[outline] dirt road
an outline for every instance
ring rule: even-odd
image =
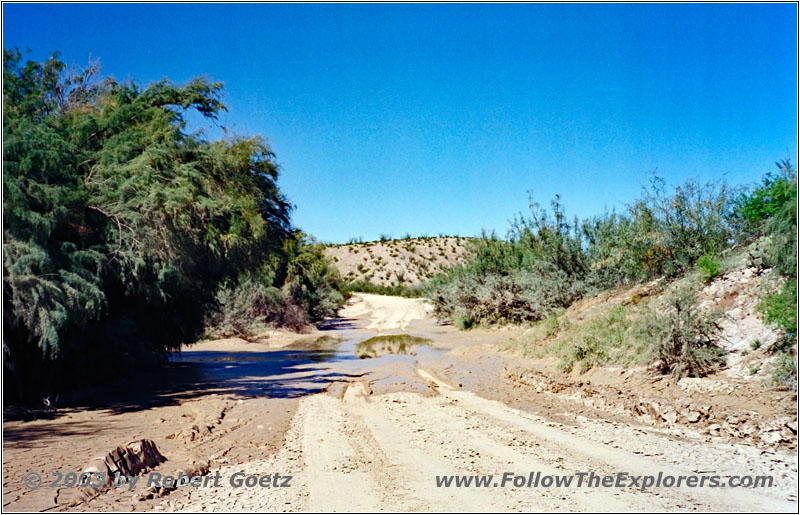
[[[791,499],[792,485],[787,481],[771,490],[697,488],[655,489],[643,492],[635,488],[476,488],[436,487],[435,476],[458,474],[476,475],[494,474],[496,484],[504,472],[561,475],[584,471],[610,475],[624,470],[632,474],[692,475],[744,471],[754,474],[760,456],[745,449],[673,441],[635,430],[586,426],[580,428],[560,426],[447,385],[422,369],[419,375],[435,384],[441,394],[432,398],[402,392],[371,397],[362,382],[351,383],[340,397],[321,393],[302,400],[288,432],[285,446],[274,457],[242,466],[222,467],[222,478],[241,470],[249,474],[292,474],[292,488],[232,488],[196,490],[173,509],[193,511],[523,511],[558,510],[659,511],[682,510],[723,511],[790,511],[797,505]]]
[[[245,367],[254,360],[228,361],[217,372],[224,380],[215,391],[213,411],[226,410],[205,434],[191,435],[186,446],[209,455],[210,473],[222,476],[220,487],[178,489],[162,497],[122,505],[123,509],[181,511],[358,511],[715,511],[797,511],[797,459],[791,448],[770,449],[702,433],[643,424],[572,410],[572,400],[503,381],[500,371],[515,357],[487,351],[482,335],[459,333],[425,319],[426,309],[413,300],[362,296],[343,312],[350,317],[329,323],[328,332],[341,338],[335,352],[305,356],[302,350],[280,350],[280,367]],[[772,476],[772,488],[650,487],[593,488],[577,486],[575,473],[606,475],[625,472],[630,475],[719,476],[726,482],[731,475]],[[410,355],[393,355],[361,360],[351,358],[353,343],[375,334],[377,327],[391,333],[400,330],[432,339],[431,347]],[[504,472],[527,477],[532,473],[574,476],[570,487],[516,487],[510,482],[500,487]],[[235,474],[292,476],[289,487],[232,487],[228,480]],[[488,487],[437,487],[437,475],[493,476]],[[113,493],[71,509],[94,510],[121,507],[110,500]],[[248,384],[247,391],[266,390],[284,404],[277,405],[267,396],[243,397],[234,386]],[[179,406],[199,414],[208,403],[206,395]],[[200,347],[203,359],[220,358],[213,353],[231,344]],[[166,455],[182,453],[175,437],[165,442]],[[529,408],[547,404],[541,410],[515,407],[524,400]],[[122,418],[130,428],[132,417]],[[61,504],[46,509],[66,509]]]

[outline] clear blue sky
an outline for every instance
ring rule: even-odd
[[[505,233],[510,217],[527,208],[527,190],[544,203],[560,192],[569,213],[585,217],[633,200],[653,168],[673,183],[692,177],[725,178],[734,183],[752,183],[774,168],[774,161],[797,154],[797,13],[795,4],[704,4],[318,5],[287,4],[193,5],[3,4],[3,47],[29,47],[35,60],[57,49],[68,63],[86,64],[89,55],[100,57],[105,74],[146,84],[166,76],[179,83],[201,74],[226,83],[223,125],[241,134],[267,136],[282,167],[281,186],[296,206],[295,224],[325,241],[340,242],[357,235],[370,240],[386,234],[477,234],[483,227]]]

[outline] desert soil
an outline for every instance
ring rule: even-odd
[[[5,418],[3,430],[3,507],[5,511],[121,510],[144,511],[648,511],[798,511],[795,394],[730,382],[725,375],[678,385],[647,370],[598,369],[585,374],[562,375],[547,360],[529,360],[498,349],[520,330],[478,330],[465,333],[436,323],[421,300],[358,294],[337,318],[310,334],[269,333],[255,343],[232,339],[191,345],[164,372],[85,393],[90,405],[75,397],[51,414],[36,414],[35,420]],[[128,442],[144,438],[153,440],[168,460],[155,471],[198,470],[223,477],[222,486],[153,492],[140,483],[132,491],[112,490],[73,506],[76,489],[26,488],[22,481],[26,472],[79,471],[94,458]],[[586,471],[597,474],[666,475],[773,475],[774,487],[761,489],[703,488],[591,488],[436,487],[436,475],[569,474]],[[353,358],[354,344],[377,334],[401,333],[428,338],[431,346],[417,348],[414,355],[391,355],[361,360]],[[293,476],[289,488],[231,488],[227,480],[234,473]]]

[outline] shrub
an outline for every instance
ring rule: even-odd
[[[250,336],[271,324],[279,322],[284,305],[285,299],[281,291],[277,288],[264,286],[250,276],[236,284],[227,284],[220,288],[216,296],[218,307],[208,315],[206,324],[208,328],[207,334],[213,337]]]
[[[481,324],[533,322],[547,317],[560,308],[565,307],[585,293],[585,285],[581,279],[588,270],[576,222],[572,223],[567,221],[557,198],[552,204],[552,216],[536,204],[531,202],[532,217],[528,218],[516,217],[507,240],[501,240],[492,233],[472,242],[468,250],[470,258],[465,264],[456,266],[434,278],[427,288],[436,313],[443,318],[451,318],[458,312]]]
[[[324,254],[324,247],[298,230],[291,237],[286,239],[281,252],[276,254],[255,273],[244,273],[235,281],[229,281],[217,292],[215,308],[206,316],[206,333],[218,337],[237,336],[247,338],[254,335],[268,327],[284,327],[301,332],[311,323],[336,314],[344,299],[340,291],[340,281],[338,272]]]
[[[281,289],[293,298],[293,303],[302,308],[305,312],[309,321],[316,322],[328,317],[335,316],[344,299],[341,290],[341,280],[338,270],[324,254],[324,247],[318,243],[311,237],[299,231],[295,231],[294,236],[285,240],[283,251],[286,269],[285,276],[285,281]],[[283,277],[283,273],[279,273],[275,275],[279,279]],[[294,318],[299,320],[299,315]]]
[[[439,316],[452,319],[457,313],[465,314],[480,323],[536,322],[582,297],[608,288],[662,276],[675,277],[691,269],[702,258],[701,271],[707,278],[718,274],[722,267],[714,257],[733,240],[733,226],[730,221],[734,192],[723,183],[703,183],[688,181],[669,194],[662,179],[654,177],[650,186],[623,216],[612,213],[582,221],[568,219],[558,196],[551,203],[550,211],[543,210],[535,201],[530,203],[530,217],[516,216],[506,239],[500,239],[494,233],[484,234],[467,248],[467,262],[436,276],[427,286],[426,290]]]
[[[355,292],[406,297],[409,298],[417,298],[423,295],[419,286],[409,286],[401,283],[387,286],[374,284],[366,280],[361,280],[347,283],[341,286],[341,290],[344,295],[348,296]]]
[[[779,170],[778,175],[769,173],[762,179],[762,183],[751,191],[741,193],[736,202],[734,218],[738,226],[740,239],[748,239],[767,233],[766,223],[784,209],[788,202],[794,203],[793,199],[796,199],[796,172],[789,159],[776,163]]]
[[[653,341],[655,353],[659,362],[659,368],[662,373],[671,373],[675,378],[690,377],[702,377],[715,370],[724,363],[724,351],[715,343],[715,335],[719,329],[717,322],[719,315],[715,313],[707,314],[700,312],[694,304],[694,292],[689,289],[683,289],[669,298],[664,314],[654,310],[644,318],[639,329],[642,338],[649,338]]]
[[[768,238],[764,254],[764,265],[773,267],[774,271],[783,281],[780,291],[766,296],[759,306],[765,317],[766,321],[779,329],[782,336],[771,349],[780,355],[779,365],[774,372],[775,383],[797,389],[797,368],[795,363],[797,351],[797,174],[790,162],[786,160],[778,164],[782,174],[777,178],[767,177],[763,186],[755,191],[744,205],[742,210],[747,221],[751,223],[761,222],[759,227],[765,232]]]
[[[720,261],[715,255],[709,254],[705,254],[696,262],[696,267],[701,279],[704,283],[708,283],[719,275],[721,274],[722,268]]]
[[[477,322],[474,318],[464,315],[459,315],[461,316],[456,316],[455,320],[455,324],[458,329],[463,330],[468,330],[473,328],[477,326]]]
[[[629,331],[631,324],[624,307],[615,307],[606,315],[584,324],[571,326],[565,320],[561,321],[556,317],[548,318],[545,324],[545,334],[549,337],[555,336],[560,330],[565,329],[565,333],[556,344],[556,350],[561,356],[558,368],[565,372],[571,372],[575,365],[579,365],[581,374],[594,366],[612,363],[622,363],[628,360],[627,352],[631,346]]]
[[[725,182],[711,182],[701,183],[695,180],[690,180],[675,188],[672,194],[668,193],[665,180],[653,175],[650,187],[644,189],[642,197],[629,207],[632,229],[629,244],[648,277],[666,276],[674,277],[689,270],[703,255],[717,253],[731,244],[734,236],[733,214],[735,207],[735,190],[730,189]]]
[[[797,391],[797,360],[796,353],[788,352],[781,352],[778,354],[779,360],[772,372],[772,376],[773,380],[778,387],[791,389]]]

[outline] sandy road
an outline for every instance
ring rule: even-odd
[[[358,295],[344,312],[341,328],[331,329],[343,338],[338,347],[346,356],[322,359],[306,344],[287,350],[256,347],[249,357],[249,345],[233,346],[228,342],[209,343],[195,351],[201,356],[223,354],[224,366],[211,367],[223,391],[214,382],[210,391],[179,403],[131,413],[103,414],[96,411],[69,413],[68,419],[8,424],[4,472],[8,478],[20,477],[33,464],[41,469],[78,470],[94,450],[142,434],[157,441],[172,463],[182,456],[195,456],[211,463],[209,474],[221,476],[220,487],[184,488],[152,499],[136,500],[139,495],[112,491],[74,509],[93,511],[117,509],[224,512],[335,512],[437,511],[441,512],[624,511],[754,511],[789,512],[797,510],[797,459],[792,453],[684,431],[582,413],[571,400],[502,382],[502,367],[491,367],[491,349],[476,347],[480,359],[471,362],[444,347],[466,351],[470,336],[419,321],[428,315],[419,300]],[[774,487],[765,489],[699,488],[618,488],[493,486],[506,474],[572,475],[577,473],[648,475],[761,475],[774,477]],[[438,343],[418,355],[386,356],[364,360],[352,359],[354,343],[375,334],[377,326],[382,330],[420,332]],[[52,499],[33,497],[50,492],[26,490],[10,480],[3,482],[8,511],[72,509]],[[289,488],[232,487],[228,481],[235,474],[292,476]],[[436,476],[493,476],[489,487],[437,487]],[[97,419],[83,434],[54,436],[68,427],[74,431]],[[268,394],[251,395],[258,385],[267,387]],[[489,387],[467,378],[479,376],[488,381]],[[195,435],[199,426],[209,430]]]
[[[287,435],[285,446],[270,459],[219,469],[223,479],[240,470],[250,474],[292,474],[291,488],[241,488],[199,489],[173,507],[178,510],[197,511],[235,510],[240,511],[529,511],[541,510],[662,511],[678,510],[749,511],[786,511],[796,509],[796,500],[789,500],[793,486],[785,481],[771,489],[660,488],[642,492],[634,488],[524,488],[502,487],[437,488],[436,475],[466,474],[471,475],[514,473],[571,474],[581,470],[610,475],[614,473],[686,475],[699,472],[757,473],[747,452],[732,452],[730,446],[703,446],[702,459],[690,464],[685,458],[693,455],[692,444],[666,440],[660,435],[638,433],[630,428],[614,428],[616,446],[602,441],[608,437],[603,428],[562,426],[449,386],[421,368],[418,374],[435,385],[440,394],[432,397],[405,392],[371,396],[363,382],[352,382],[341,396],[324,393],[303,398]],[[631,441],[624,449],[617,443]]]

